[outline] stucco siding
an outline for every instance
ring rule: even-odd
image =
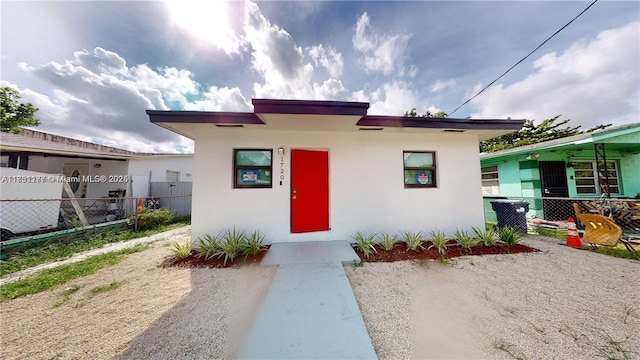
[[[129,174],[132,175],[150,177],[150,181],[155,182],[162,182],[166,181],[166,172],[167,170],[179,172],[179,181],[184,182],[182,181],[192,182],[193,164],[193,155],[172,156],[157,155],[144,159],[133,159],[129,161]]]
[[[635,197],[640,195],[640,154],[624,156],[620,161],[620,165],[624,196],[629,197]]]
[[[460,134],[419,135],[415,134],[374,132],[316,132],[262,131],[247,129],[213,129],[203,126],[195,140],[192,234],[194,240],[205,234],[213,234],[234,226],[248,231],[259,230],[267,236],[266,242],[318,240],[347,240],[358,231],[375,232],[424,231],[441,230],[451,234],[457,229],[470,230],[473,226],[483,226],[483,213],[479,157],[476,136]],[[329,151],[329,193],[330,231],[295,234],[290,233],[290,154],[292,149],[320,149]],[[233,148],[265,148],[274,150],[273,167],[273,189],[233,189]],[[403,182],[403,150],[436,151],[438,188],[405,189]],[[285,147],[283,184],[279,184],[280,158],[277,154],[278,147]]]

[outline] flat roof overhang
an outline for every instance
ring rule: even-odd
[[[150,118],[150,121],[155,124],[193,140],[197,130],[196,124],[211,124],[221,126],[231,126],[258,125],[264,125],[264,123],[255,113],[239,112],[216,112],[194,111],[171,111],[147,110],[146,112]]]
[[[369,103],[325,101],[253,99],[255,113],[180,111],[166,111],[146,110],[151,122],[191,139],[201,130],[201,126],[210,124],[220,127],[241,127],[265,130],[300,131],[337,131],[384,130],[381,132],[422,133],[460,133],[476,135],[481,141],[519,130],[526,120],[481,120],[442,118],[410,118],[403,116],[378,116],[366,115]]]
[[[252,99],[255,114],[293,114],[316,115],[331,115],[354,116],[365,116],[369,107],[369,103],[357,102],[323,101],[299,100],[285,100],[263,99]]]
[[[7,145],[3,144],[0,148],[0,152],[3,156],[11,154],[27,154],[33,156],[54,156],[72,158],[77,158],[101,160],[127,160],[133,158],[134,155],[111,153],[89,152],[71,151],[67,150],[49,149],[34,147]]]

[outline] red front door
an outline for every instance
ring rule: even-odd
[[[328,192],[329,188],[328,173],[328,151],[291,150],[291,232],[296,233],[329,230],[329,197]]]

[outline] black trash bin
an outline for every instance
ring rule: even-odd
[[[492,208],[496,213],[498,221],[498,227],[505,227],[509,226],[523,233],[527,233],[526,213],[529,209],[529,203],[521,200],[495,200],[491,202]]]

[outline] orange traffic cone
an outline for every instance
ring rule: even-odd
[[[141,214],[143,210],[143,204],[141,199],[138,199],[137,204],[137,212],[135,213],[140,214]]]
[[[568,220],[567,236],[566,245],[571,247],[578,248],[582,249],[582,244],[580,239],[574,219],[571,217],[569,217]]]

